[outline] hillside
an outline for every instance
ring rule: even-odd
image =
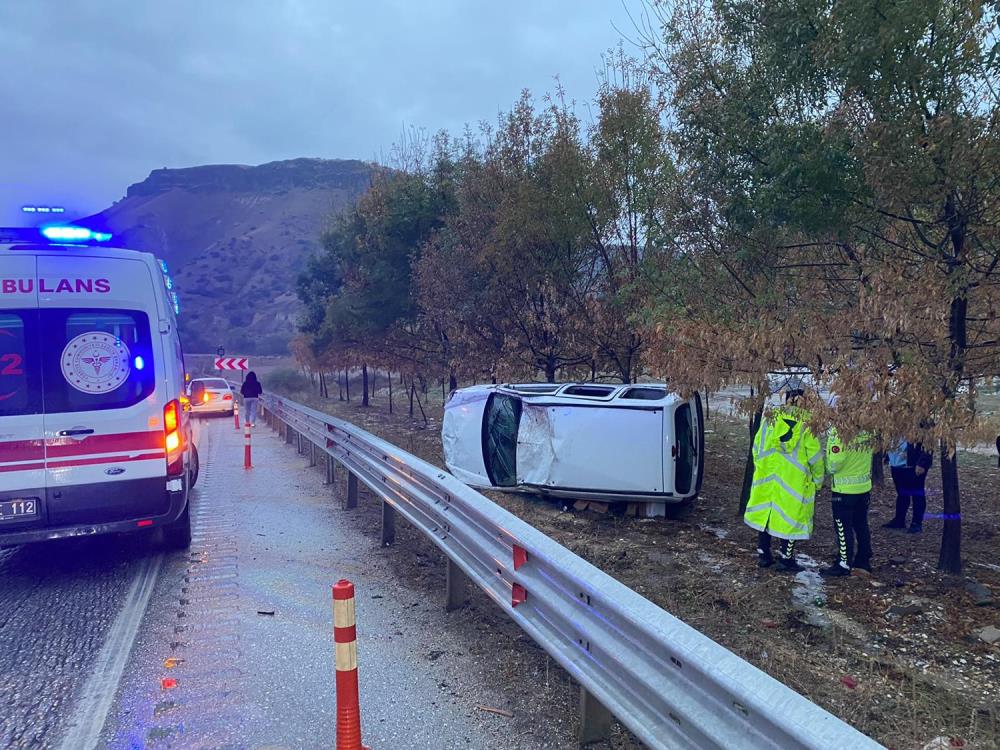
[[[83,222],[107,227],[123,245],[153,252],[168,262],[180,297],[182,334],[185,347],[189,352],[212,352],[221,344],[231,353],[285,353],[299,312],[294,283],[308,256],[317,249],[319,236],[331,214],[352,204],[369,186],[370,167],[361,161],[300,158],[257,166],[219,165],[154,170],[147,179],[129,187],[125,197],[106,210]]]

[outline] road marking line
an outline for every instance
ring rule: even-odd
[[[154,588],[162,562],[162,554],[144,559],[128,592],[123,606],[110,630],[74,708],[68,730],[59,745],[59,750],[92,750],[98,746],[104,725],[117,693],[118,686]]]

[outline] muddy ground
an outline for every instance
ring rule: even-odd
[[[815,573],[792,575],[756,568],[755,536],[735,514],[748,438],[744,424],[717,411],[709,415],[706,440],[707,461],[702,495],[690,510],[673,519],[636,519],[613,510],[606,514],[565,510],[563,505],[531,497],[493,493],[492,499],[660,606],[890,748],[921,748],[939,738],[940,747],[1000,748],[1000,641],[990,645],[979,636],[985,627],[1000,626],[1000,473],[995,456],[961,454],[964,576],[947,576],[935,570],[941,529],[940,475],[936,464],[928,482],[928,515],[922,535],[906,535],[879,527],[892,515],[894,496],[890,482],[874,490],[872,503],[873,575],[821,581]],[[576,690],[564,673],[481,594],[464,613],[484,635],[482,650],[493,655],[497,677],[526,687],[511,696],[512,736],[532,732],[541,698],[551,711],[549,722],[574,722]],[[388,414],[388,393],[380,388],[368,409],[359,406],[357,385],[352,403],[299,390],[287,394],[352,422],[442,467],[440,432],[441,396],[435,389],[425,396],[426,424],[418,408],[410,419],[405,398],[396,387],[394,415]],[[418,589],[441,591],[444,564],[437,550],[411,529],[399,529],[395,557],[402,578]],[[816,535],[797,549],[811,566],[826,565],[835,552],[827,491],[817,501]],[[377,539],[380,519],[376,502],[361,509],[364,530]],[[621,730],[610,747],[623,750],[637,745]]]

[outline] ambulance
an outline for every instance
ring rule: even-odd
[[[33,229],[0,229],[0,546],[93,535],[158,529],[165,547],[187,548],[191,538],[189,494],[197,479],[199,466],[188,414],[182,405],[185,371],[177,327],[176,298],[166,265],[148,253],[111,247],[111,235],[76,226],[51,226]]]

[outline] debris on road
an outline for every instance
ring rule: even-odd
[[[991,645],[1000,641],[1000,629],[996,626],[990,625],[981,630],[978,635],[981,640]]]
[[[483,711],[494,714],[506,717],[507,718],[513,718],[514,714],[511,712],[506,710],[483,705],[477,705],[476,708]]]

